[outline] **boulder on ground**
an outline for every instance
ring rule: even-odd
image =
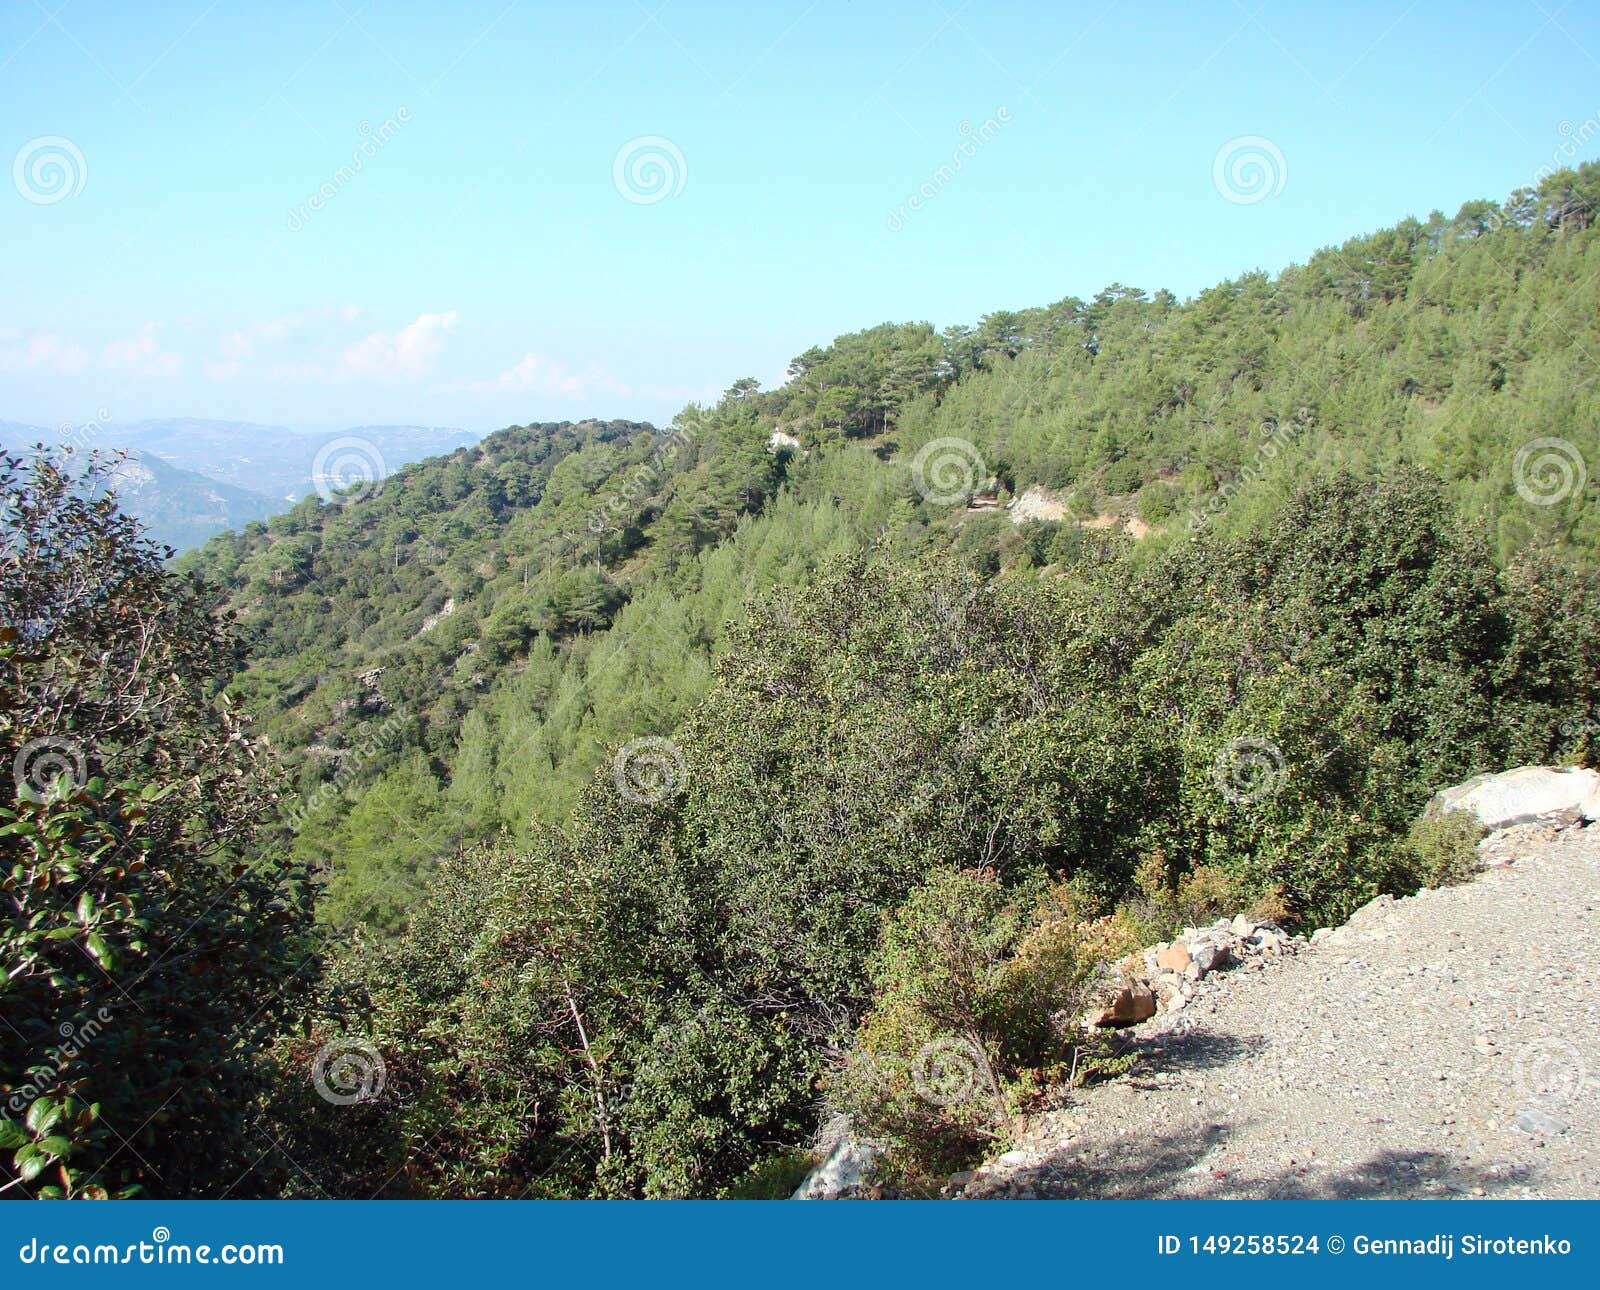
[[[1438,818],[1453,810],[1471,814],[1488,830],[1497,830],[1521,824],[1570,825],[1585,819],[1586,804],[1600,794],[1600,774],[1583,768],[1534,766],[1477,776],[1461,784],[1442,790],[1431,799],[1424,814],[1429,818]]]
[[[1185,944],[1181,940],[1173,943],[1157,954],[1155,966],[1162,971],[1180,974],[1189,966],[1191,956]]]
[[[882,1148],[878,1145],[861,1141],[847,1134],[836,1141],[823,1161],[811,1170],[791,1198],[798,1200],[829,1199],[854,1191],[864,1185]]]
[[[1121,989],[1109,1005],[1091,1016],[1091,1025],[1098,1028],[1120,1028],[1135,1025],[1154,1016],[1157,1010],[1157,1001],[1154,992],[1142,982],[1134,982]]]

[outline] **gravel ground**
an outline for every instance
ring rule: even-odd
[[[1488,868],[1470,884],[1371,903],[1343,927],[1259,969],[1214,973],[1188,1008],[1130,1030],[1144,1057],[1130,1077],[1082,1091],[1069,1109],[1036,1117],[1013,1151],[986,1165],[964,1189],[969,1197],[1597,1197],[1600,1187],[1600,825],[1559,831],[1525,826],[1493,835],[1479,847]]]

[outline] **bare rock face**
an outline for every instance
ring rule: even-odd
[[[1600,816],[1600,774],[1583,768],[1534,766],[1477,776],[1461,784],[1438,792],[1429,803],[1425,813],[1428,818],[1438,818],[1451,811],[1465,811],[1491,831],[1524,824],[1542,824],[1560,828]]]
[[[833,1199],[858,1193],[864,1188],[882,1151],[880,1145],[861,1141],[847,1133],[835,1141],[824,1160],[809,1172],[791,1198],[799,1200]]]

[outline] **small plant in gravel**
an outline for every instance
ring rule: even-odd
[[[1465,812],[1453,811],[1436,818],[1420,818],[1413,824],[1401,846],[1402,855],[1418,887],[1437,887],[1457,885],[1472,878],[1480,868],[1476,847],[1485,832],[1475,817]]]

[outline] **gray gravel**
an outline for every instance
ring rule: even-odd
[[[1468,885],[1375,901],[1343,927],[1260,969],[1209,976],[1192,1004],[1129,1032],[1145,1056],[1126,1079],[1080,1091],[1069,1108],[1036,1117],[1013,1151],[982,1169],[965,1190],[969,1196],[1110,1197],[1600,1197],[1600,855],[1600,826],[1563,830],[1523,826],[1490,836],[1479,849],[1489,868]]]

